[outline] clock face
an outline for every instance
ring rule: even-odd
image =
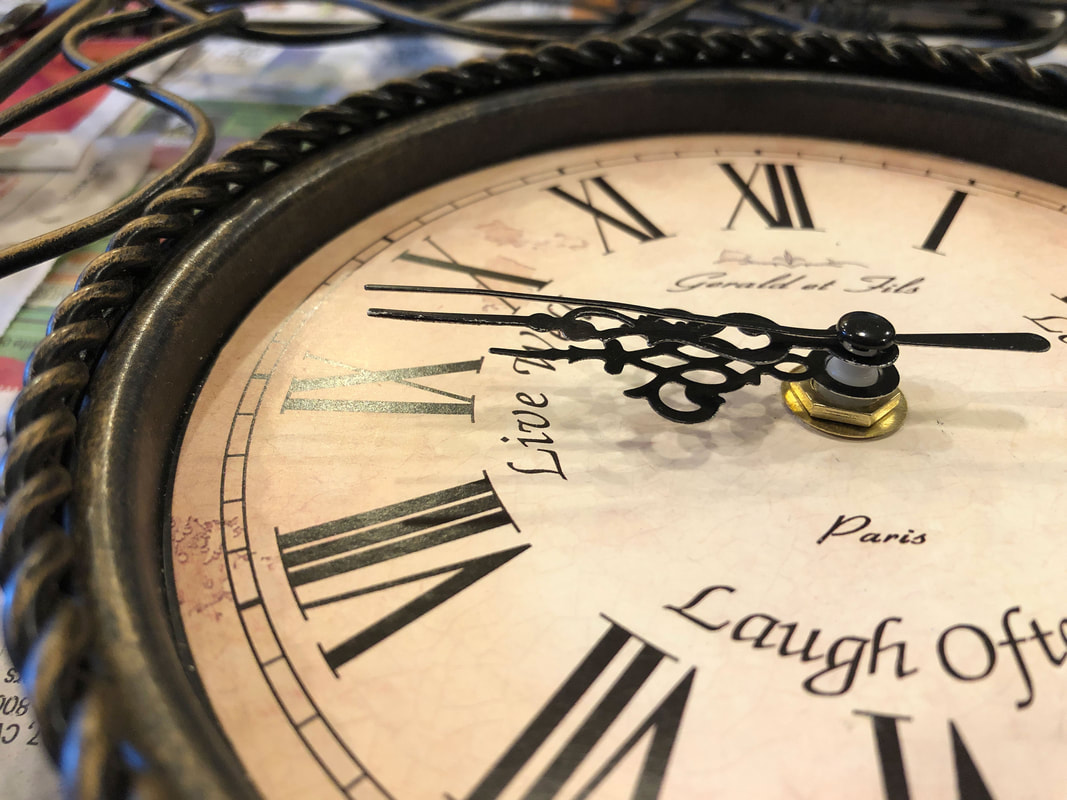
[[[1003,172],[909,152],[829,141],[761,136],[680,136],[618,141],[513,160],[436,185],[361,221],[297,265],[247,316],[210,369],[183,435],[172,489],[169,570],[178,631],[212,712],[255,788],[266,798],[846,798],[1037,797],[1066,780],[1067,602],[1063,586],[1067,404],[1067,302],[1060,272],[1067,250],[1067,192]],[[903,347],[897,366],[910,412],[899,432],[862,443],[816,433],[795,419],[771,378],[729,394],[714,419],[690,426],[672,422],[623,392],[649,380],[634,368],[611,376],[599,361],[548,361],[537,350],[567,346],[549,332],[369,318],[372,306],[501,315],[568,312],[553,296],[596,298],[709,314],[749,311],[786,325],[825,329],[850,310],[877,311],[902,332],[1025,331],[1053,340],[1046,354]],[[530,291],[538,300],[367,292],[366,283]],[[523,356],[490,354],[491,346],[523,350]]]

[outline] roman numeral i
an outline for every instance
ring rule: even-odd
[[[938,249],[961,208],[968,195],[964,191],[955,190],[946,203],[937,220],[919,249],[941,254]]]

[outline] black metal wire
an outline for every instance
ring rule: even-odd
[[[107,208],[70,224],[22,242],[17,248],[0,251],[0,276],[16,272],[25,264],[41,263],[106,237],[141,214],[150,201],[176,184],[209,158],[215,143],[214,131],[211,121],[199,107],[175,94],[131,77],[122,77],[112,82],[128,93],[175,115],[191,129],[192,141],[179,160],[146,185]],[[119,28],[157,13],[153,8],[86,20],[69,31],[63,42],[64,54],[76,66],[86,71],[83,76],[89,74],[97,65],[80,51],[80,46],[85,39],[113,28]]]
[[[39,30],[36,35],[0,64],[0,100],[9,95],[58,51],[61,41],[65,57],[85,72],[0,113],[0,135],[94,88],[108,84],[175,115],[193,130],[192,141],[179,162],[135,193],[107,209],[59,229],[0,251],[0,278],[110,235],[141,213],[149,202],[209,158],[214,139],[208,117],[193,104],[160,88],[126,76],[129,70],[214,35],[291,46],[320,45],[395,34],[440,35],[495,46],[531,47],[553,41],[576,41],[591,35],[623,37],[675,27],[698,31],[720,26],[772,25],[780,29],[811,33],[848,28],[865,32],[905,32],[956,36],[977,33],[1005,41],[982,52],[1033,57],[1048,51],[1067,38],[1067,2],[1002,0],[929,2],[841,0],[817,2],[754,2],[739,0],[616,0],[613,6],[582,5],[580,18],[561,18],[557,12],[511,19],[483,18],[482,12],[502,6],[502,0],[323,0],[329,4],[366,12],[372,20],[304,23],[248,22],[239,9],[258,0],[142,0],[140,9],[128,10],[120,0],[77,0]],[[79,52],[80,43],[91,36],[146,30],[160,32],[152,40],[98,65]],[[8,17],[37,25],[36,5],[28,3],[21,14]],[[555,8],[574,7],[557,0]]]
[[[0,63],[0,100],[5,100],[24,83],[28,76],[36,72],[53,57],[60,42],[68,29],[85,18],[105,13],[110,6],[111,0],[81,0],[57,18],[29,41]]]

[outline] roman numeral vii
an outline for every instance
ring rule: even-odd
[[[640,744],[645,748],[629,798],[633,800],[655,800],[659,795],[696,671],[691,668],[664,696],[645,688],[662,662],[672,657],[611,621],[609,628],[465,800],[495,800],[511,787],[507,795],[525,800],[550,800],[559,796],[567,782],[577,773],[583,773],[577,785],[567,787],[566,796],[575,800],[587,799]],[[644,710],[643,720],[628,728],[618,722],[625,712]],[[607,687],[594,686],[605,671],[622,669]],[[566,735],[560,743],[546,748],[550,736],[558,731]],[[586,710],[578,714],[573,711],[580,700]],[[532,775],[519,774],[535,764]]]

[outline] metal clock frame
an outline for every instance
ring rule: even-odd
[[[402,197],[473,169],[538,152],[617,138],[689,133],[770,134],[868,143],[950,156],[1067,187],[1067,71],[1001,56],[984,57],[960,47],[934,49],[913,40],[767,32],[713,31],[556,45],[435,71],[315,110],[228,153],[152,203],[145,215],[119,232],[110,251],[93,262],[55,314],[49,335],[28,364],[27,382],[9,418],[0,558],[6,642],[38,712],[43,742],[61,767],[69,793],[81,798],[254,797],[254,792],[199,693],[175,636],[163,576],[169,485],[183,426],[198,387],[218,348],[256,301],[294,265],[355,222]]]

